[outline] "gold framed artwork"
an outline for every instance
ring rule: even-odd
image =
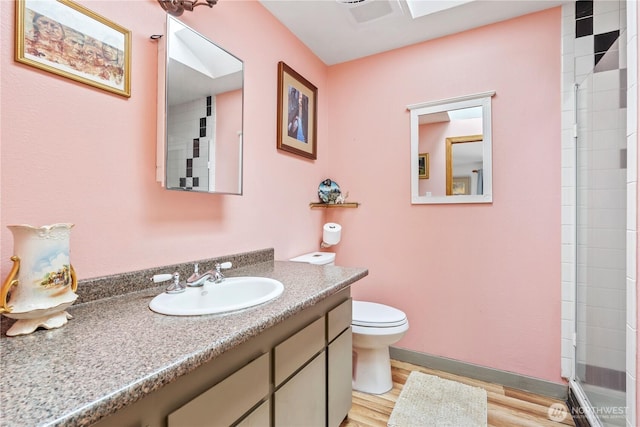
[[[278,65],[277,127],[277,149],[289,152],[311,159],[317,159],[317,88],[294,70],[281,61]]]
[[[69,0],[48,1],[34,0],[16,0],[16,61],[61,76],[126,97],[130,97],[131,43],[131,32],[84,7]]]
[[[428,179],[429,177],[429,153],[420,153],[418,156],[418,165],[419,179]]]
[[[452,182],[452,195],[471,195],[470,188],[470,179],[469,175],[464,177],[453,177]]]

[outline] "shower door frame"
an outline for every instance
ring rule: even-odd
[[[561,375],[568,380],[569,386],[583,408],[582,413],[593,426],[602,426],[597,416],[587,409],[589,401],[580,383],[576,381],[577,277],[575,269],[577,262],[575,251],[577,246],[577,201],[576,196],[577,113],[575,93],[575,78],[569,84],[569,75],[574,76],[574,55],[573,46],[568,46],[569,40],[573,43],[575,39],[575,24],[571,18],[575,18],[575,2],[562,6],[563,64],[562,96],[566,103],[572,103],[573,109],[563,105],[562,136],[562,269],[562,292]],[[638,204],[637,181],[637,169],[638,75],[638,58],[637,5],[635,1],[626,1],[627,103],[627,176],[626,273],[626,374],[626,424],[636,425],[637,416],[636,399],[637,315],[637,214]]]

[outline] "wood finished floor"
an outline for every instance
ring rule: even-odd
[[[548,416],[548,408],[556,402],[566,406],[564,402],[555,399],[526,392],[497,384],[489,383],[398,361],[392,360],[393,389],[382,395],[371,395],[354,391],[352,408],[347,417],[342,423],[340,427],[386,427],[392,410],[406,380],[411,371],[418,371],[477,387],[483,387],[487,392],[487,423],[489,427],[554,427],[575,426],[570,416],[561,422],[551,421]]]

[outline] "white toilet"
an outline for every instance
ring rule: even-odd
[[[382,304],[353,300],[352,321],[354,363],[352,386],[354,390],[372,394],[383,394],[393,387],[389,351],[389,346],[400,340],[405,334],[409,327],[409,322],[404,312],[395,308]]]
[[[409,322],[404,312],[395,308],[378,303],[358,301],[354,300],[352,308],[353,356],[353,369],[352,386],[354,390],[372,394],[382,394],[392,389],[391,367],[389,353],[389,346],[400,340],[409,328]],[[290,261],[303,262],[319,265],[333,265],[335,261],[335,253],[327,252],[314,252],[290,259]]]

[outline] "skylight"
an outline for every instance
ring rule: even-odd
[[[406,0],[407,5],[411,14],[414,19],[448,9],[456,7],[470,2],[475,0]]]

